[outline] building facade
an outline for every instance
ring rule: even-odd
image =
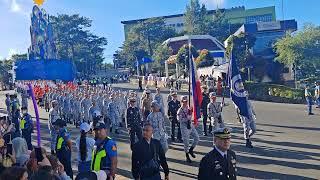
[[[221,12],[225,13],[225,17],[229,24],[245,24],[259,22],[267,22],[276,21],[275,6],[266,7],[250,9],[245,9],[244,5],[239,7],[236,7],[228,9],[220,9]],[[166,25],[173,28],[178,32],[182,32],[185,28],[184,23],[184,14],[178,14],[174,15],[165,16],[157,17],[154,18],[163,18],[165,22]],[[137,24],[137,23],[145,21],[152,18],[147,18],[145,19],[141,19],[125,21],[121,21],[122,24],[124,24],[124,28],[125,36],[126,37],[129,32],[131,27]],[[209,10],[208,15],[212,16],[215,14],[216,10]]]

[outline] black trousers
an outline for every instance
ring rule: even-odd
[[[178,128],[178,132],[177,139],[182,139],[180,127],[180,123],[178,122],[176,118],[170,118],[171,124],[171,136],[173,140],[175,137],[175,129],[177,125]]]
[[[203,113],[203,132],[206,133],[207,133],[207,123],[208,117],[207,113]]]
[[[135,142],[135,137],[137,137],[139,141],[140,140],[142,139],[142,128],[140,127],[134,127],[130,130],[129,134],[130,138],[130,144],[131,150],[132,148],[136,141]]]
[[[22,136],[26,141],[27,142],[28,150],[32,150],[33,148],[31,141],[31,131],[29,130],[22,130]]]
[[[57,152],[57,156],[59,160],[64,167],[64,169],[67,175],[72,179],[73,179],[73,173],[71,163],[71,151],[69,150],[60,150],[58,151]]]

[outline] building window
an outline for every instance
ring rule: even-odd
[[[271,22],[272,20],[272,14],[264,14],[266,15],[251,16],[246,17],[246,24],[254,23],[259,22]]]

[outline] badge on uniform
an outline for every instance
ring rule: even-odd
[[[216,169],[221,169],[221,165],[220,164],[216,164],[215,169],[218,170]]]
[[[113,147],[112,145],[112,151],[116,151],[117,149],[118,148],[114,145]]]

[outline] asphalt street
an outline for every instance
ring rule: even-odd
[[[254,149],[249,149],[245,147],[245,142],[243,138],[243,132],[242,125],[238,122],[234,108],[230,100],[226,99],[227,106],[223,109],[223,118],[228,127],[232,127],[232,149],[237,153],[238,179],[288,179],[292,180],[309,179],[320,179],[320,110],[314,108],[315,116],[308,116],[304,105],[283,104],[253,101],[252,103],[257,114],[257,132],[253,139]],[[195,150],[196,158],[192,164],[185,163],[185,155],[183,151],[183,144],[179,143],[170,143],[170,148],[166,155],[170,170],[170,179],[175,180],[181,180],[196,179],[198,171],[199,162],[204,155],[212,149],[213,145],[213,137],[204,137],[201,132],[202,126],[197,126],[200,136],[200,142]],[[118,150],[118,172],[119,176],[115,179],[132,179],[131,172],[131,151],[129,145],[129,137],[127,131],[123,128],[120,135],[110,134],[117,142]],[[48,113],[43,109],[39,110],[41,121],[41,134],[42,144],[50,153],[50,138],[47,126]],[[79,130],[70,125],[68,128],[71,132],[72,141],[75,146],[75,140],[79,134]],[[0,92],[0,108],[5,108],[4,97],[5,92]],[[75,157],[77,149],[73,148],[73,169],[77,169]],[[33,106],[29,100],[29,111],[34,116]],[[121,88],[128,89],[137,88],[128,84],[127,86],[121,86]],[[167,123],[167,133],[170,134],[170,127]],[[35,143],[36,139],[35,134],[33,136],[33,143]],[[164,98],[168,95],[165,91]]]

